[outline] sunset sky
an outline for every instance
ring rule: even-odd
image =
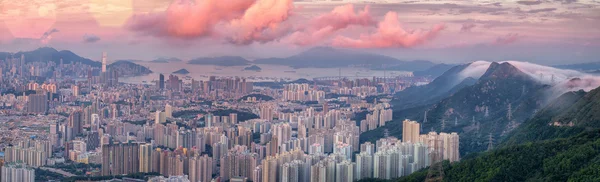
[[[186,59],[204,56],[238,55],[249,59],[288,56],[316,46],[329,46],[384,54],[404,60],[426,60],[455,63],[479,60],[499,61],[504,60],[520,60],[552,65],[585,62],[600,61],[600,0],[484,1],[467,0],[459,1],[360,0],[329,1],[325,0],[305,1],[277,0],[0,0],[0,51],[32,50],[38,47],[50,46],[60,50],[66,49],[95,60],[99,59],[102,51],[106,51],[111,59],[138,59],[149,60],[159,57],[175,57]]]

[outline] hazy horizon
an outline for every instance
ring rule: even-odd
[[[427,60],[438,63],[460,63],[482,60],[496,61],[517,60],[546,65],[592,62],[599,61],[600,18],[598,14],[600,3],[596,1],[413,1],[351,1],[321,2],[280,0],[238,1],[230,6],[214,6],[212,0],[196,1],[146,0],[102,1],[90,0],[89,2],[48,0],[18,1],[0,1],[0,51],[10,52],[25,51],[47,46],[62,50],[70,50],[81,56],[96,60],[100,59],[101,52],[108,52],[110,60],[132,59],[149,60],[159,57],[175,57],[183,59],[219,56],[240,56],[250,59],[291,56],[316,46],[328,46],[387,55],[402,60]],[[263,9],[271,9],[268,13],[257,13]]]

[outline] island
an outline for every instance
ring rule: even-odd
[[[140,76],[147,75],[153,73],[149,68],[132,62],[129,60],[119,60],[109,65],[108,66],[109,69],[113,69],[117,71],[119,77],[127,77]]]
[[[244,71],[257,71],[257,72],[262,70],[263,69],[258,66],[254,65],[253,65],[245,68],[244,67]]]
[[[165,63],[178,62],[182,62],[182,60],[177,58],[159,58],[154,60],[153,60],[150,62],[157,63]]]
[[[187,74],[191,73],[187,70],[185,69],[182,69],[178,70],[172,73],[175,74]]]

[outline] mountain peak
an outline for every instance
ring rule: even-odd
[[[517,77],[526,78],[528,77],[528,75],[524,73],[516,67],[511,64],[507,62],[500,63],[496,62],[492,62],[486,71],[481,78],[482,79],[487,79],[508,78],[513,78]]]
[[[50,52],[58,52],[57,50],[51,47],[41,47],[33,51],[37,51]]]

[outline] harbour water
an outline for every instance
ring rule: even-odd
[[[188,64],[184,62],[158,63],[148,62],[136,62],[136,63],[147,67],[154,72],[148,75],[134,77],[120,78],[119,82],[141,84],[152,84],[152,80],[157,80],[160,74],[165,75],[165,79],[168,79],[168,76],[179,69],[186,69],[191,73],[184,75],[177,75],[185,81],[190,79],[201,80],[208,80],[210,76],[225,77],[245,77],[250,81],[263,81],[294,80],[302,78],[307,79],[311,79],[321,77],[335,77],[340,75],[347,77],[360,77],[369,78],[375,76],[379,77],[386,76],[398,76],[411,73],[404,71],[391,71],[371,70],[367,68],[354,67],[334,68],[305,68],[295,69],[287,66],[273,65],[267,65],[257,64],[263,70],[259,71],[245,71],[244,68],[248,66],[232,66],[228,67],[209,65],[202,65]]]

